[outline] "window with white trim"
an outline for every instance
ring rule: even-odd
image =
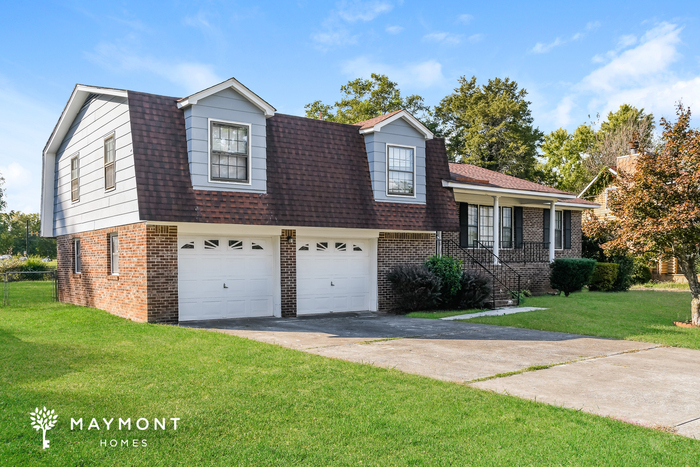
[[[555,249],[563,249],[563,211],[555,211]]]
[[[512,248],[513,232],[512,225],[513,227],[512,207],[501,207],[501,248]]]
[[[239,125],[217,122],[211,122],[210,136],[211,140],[210,151],[210,172],[212,180],[221,181],[247,183],[249,179],[250,154],[249,149],[249,127],[245,125]]]
[[[81,242],[79,238],[75,238],[73,242],[74,252],[74,273],[79,274],[81,273]]]
[[[115,275],[119,275],[119,241],[117,233],[113,233],[109,235],[110,251],[110,274]]]
[[[493,213],[494,208],[491,206],[479,206],[479,240],[484,246],[491,247],[493,244],[493,234],[494,230]]]
[[[473,247],[477,246],[479,236],[478,227],[478,206],[469,204],[467,208],[468,209],[467,234],[467,242],[469,247]]]
[[[387,157],[388,181],[387,192],[389,195],[406,196],[414,196],[415,192],[414,181],[415,177],[414,154],[414,149],[410,148],[393,146],[387,146]]]
[[[79,180],[80,174],[79,169],[79,156],[77,155],[71,159],[71,199],[73,203],[79,201]]]
[[[109,190],[115,188],[116,179],[115,169],[116,147],[115,138],[113,134],[105,139],[104,144],[104,170],[105,190]]]

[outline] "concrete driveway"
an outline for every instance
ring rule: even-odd
[[[647,426],[672,427],[680,434],[700,439],[700,404],[695,396],[695,388],[700,387],[700,351],[662,347],[655,344],[451,321],[419,319],[373,313],[345,313],[292,318],[260,318],[187,322],[183,326],[209,329],[329,357],[393,368],[406,372],[460,383],[565,407],[574,408]],[[543,365],[555,365],[548,368],[509,376],[501,375]]]

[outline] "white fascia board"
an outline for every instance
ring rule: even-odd
[[[126,90],[107,88],[77,84],[74,89],[42,153],[42,183],[40,211],[41,227],[41,237],[53,237],[54,178],[55,160],[56,154],[64,138],[85,101],[88,95],[93,94],[107,95],[126,98],[128,94]]]
[[[178,108],[182,109],[188,106],[196,104],[199,100],[219,92],[225,89],[232,88],[257,107],[262,110],[266,118],[274,116],[276,109],[234,78],[230,79],[182,99],[177,104]]]
[[[503,188],[466,185],[461,183],[443,180],[441,186],[478,194],[485,194],[496,195],[500,194],[507,195],[517,195],[520,197],[527,197],[553,199],[575,199],[577,195],[569,194],[540,192],[525,190],[520,190]]]
[[[602,172],[601,170],[594,178],[582,191],[577,197],[578,198],[582,198],[583,194],[589,189],[600,176]],[[606,169],[614,175],[617,176],[617,172],[611,168],[607,167],[609,168]]]
[[[561,202],[560,203],[556,203],[556,206],[569,207],[584,209],[596,209],[600,207],[600,205],[592,205],[575,203]]]
[[[434,134],[417,119],[407,111],[403,110],[391,117],[376,124],[372,127],[360,130],[360,134],[366,134],[381,131],[382,127],[391,123],[399,119],[403,119],[416,130],[423,135],[424,139],[429,140],[434,138]]]
[[[352,238],[359,239],[378,238],[379,236],[380,230],[370,229],[335,228],[309,227],[285,227],[285,229],[291,229],[296,230],[296,234],[297,238],[303,237],[320,238]]]

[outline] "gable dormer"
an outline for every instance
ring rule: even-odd
[[[267,193],[266,119],[274,115],[276,109],[235,79],[231,79],[182,99],[178,103],[178,107],[184,111],[189,165],[193,189],[198,190]]]
[[[433,138],[433,134],[419,121],[404,109],[355,124],[360,127],[360,133],[364,135],[372,183],[373,194],[376,201],[402,203],[426,204],[426,141]]]

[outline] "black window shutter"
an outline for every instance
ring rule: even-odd
[[[563,210],[564,230],[564,249],[571,249],[571,210]]]
[[[460,235],[460,246],[465,248],[468,244],[468,203],[459,203],[459,213]]]
[[[548,209],[543,209],[543,242],[545,243],[549,243],[550,239],[550,210]]]
[[[515,244],[515,248],[523,248],[523,207],[514,207],[514,216]]]

